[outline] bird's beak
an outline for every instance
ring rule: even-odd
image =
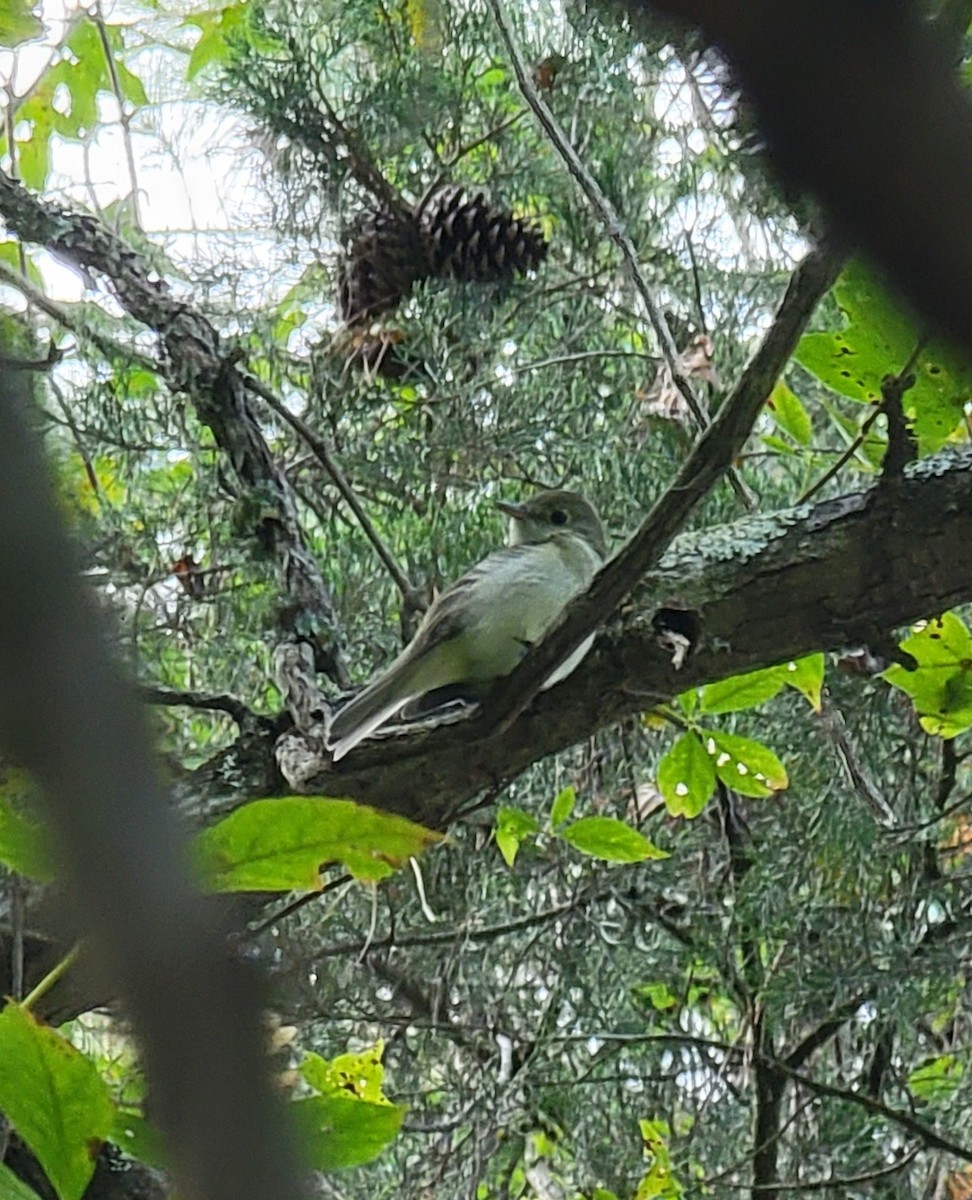
[[[526,509],[525,504],[500,500],[495,503],[500,511],[514,519],[523,519],[526,515]]]

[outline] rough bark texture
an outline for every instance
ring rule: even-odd
[[[351,797],[441,826],[479,794],[511,780],[532,761],[573,744],[620,717],[643,710],[686,689],[818,651],[862,643],[883,644],[893,630],[917,618],[932,616],[972,596],[972,451],[937,456],[912,468],[904,478],[863,492],[682,537],[636,591],[626,613],[601,633],[591,654],[565,683],[545,693],[500,737],[470,743],[470,727],[460,722],[441,729],[383,737],[362,745],[335,769],[325,767],[307,790]],[[687,662],[676,671],[655,630],[659,613],[672,623],[668,610],[689,614],[699,633]]]

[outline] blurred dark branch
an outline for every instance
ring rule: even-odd
[[[142,258],[97,219],[33,197],[23,186],[0,171],[0,212],[9,230],[25,240],[37,242],[73,266],[103,275],[128,313],[157,333],[162,353],[160,371],[171,389],[191,396],[200,419],[209,426],[246,492],[255,537],[265,555],[268,551],[277,560],[286,612],[293,628],[316,633],[325,647],[322,655],[328,674],[343,687],[348,681],[341,654],[339,628],[330,593],[300,529],[292,488],[271,454],[249,404],[244,379],[236,364],[239,356],[225,349],[214,326],[200,313],[175,298]]]
[[[706,0],[626,0],[633,15],[654,7],[698,27],[727,54],[747,95],[752,99],[774,163],[787,180],[816,194],[842,235],[876,261],[931,325],[966,347],[972,346],[972,233],[967,216],[972,187],[972,111],[953,70],[956,39],[968,26],[972,8],[967,0],[942,4],[936,24],[925,22],[914,3],[873,4],[872,0],[750,0],[745,4]]]
[[[301,1192],[280,1109],[272,1098],[262,1055],[259,990],[251,973],[230,959],[211,910],[189,885],[188,855],[168,801],[155,776],[140,706],[105,654],[103,632],[78,578],[77,564],[61,527],[44,463],[26,431],[24,392],[15,373],[0,378],[0,557],[16,565],[0,595],[0,739],[41,783],[61,840],[73,898],[108,978],[126,999],[138,1032],[161,1126],[172,1135],[172,1156],[181,1192],[194,1200],[295,1199]]]
[[[878,1116],[918,1138],[928,1148],[942,1150],[968,1162],[972,1162],[972,1147],[953,1141],[907,1112],[889,1107],[865,1092],[846,1089],[825,1083],[801,1072],[790,1068],[784,1063],[777,1062],[773,1065],[794,1082],[818,1095],[844,1101],[861,1108],[873,1115]]]

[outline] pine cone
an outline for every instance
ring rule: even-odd
[[[428,239],[431,275],[467,282],[491,282],[509,278],[537,267],[546,255],[548,247],[543,235],[530,221],[518,218],[493,206],[481,191],[469,196],[461,186],[450,186],[437,191],[421,209],[420,223]]]
[[[340,315],[349,324],[367,321],[397,306],[408,294],[414,284],[429,275],[430,263],[426,238],[418,220],[412,214],[388,211],[370,211],[364,213],[346,237],[345,254],[339,268],[338,286]]]

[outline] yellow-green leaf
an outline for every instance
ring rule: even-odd
[[[341,861],[358,879],[372,881],[384,878],[430,845],[441,841],[443,836],[395,814],[375,810],[347,799],[307,796],[294,796],[254,801],[246,804],[195,838],[196,859],[205,885],[218,892],[314,890],[323,886],[319,868],[326,862]]]
[[[568,820],[572,813],[576,802],[576,792],[573,786],[564,787],[554,800],[551,810],[551,825],[555,828]]]
[[[705,731],[701,735],[712,742],[716,773],[726,786],[744,795],[760,798],[788,787],[788,778],[785,769],[777,756],[765,745],[750,739],[721,732]]]
[[[785,665],[784,672],[785,683],[801,693],[808,701],[816,713],[821,712],[823,682],[825,673],[825,658],[821,652],[791,662]]]
[[[539,832],[539,823],[529,814],[521,810],[503,806],[497,812],[496,837],[497,845],[508,867],[512,868],[520,846],[525,839]]]
[[[600,816],[589,816],[577,820],[560,832],[560,836],[575,848],[593,857],[614,862],[635,862],[669,857],[640,832],[624,822],[615,818]]]
[[[702,712],[713,714],[727,713],[754,707],[774,697],[784,687],[786,666],[776,666],[731,677],[705,687],[702,691],[700,708]]]
[[[800,445],[805,446],[810,443],[813,431],[810,417],[801,401],[781,379],[774,387],[767,402],[768,407],[777,425]]]

